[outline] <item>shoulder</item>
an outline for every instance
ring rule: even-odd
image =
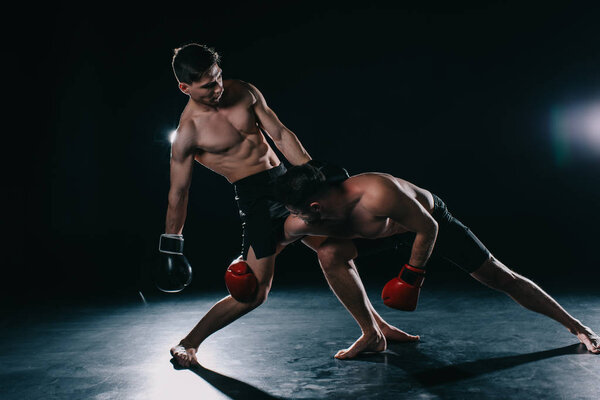
[[[252,105],[256,103],[260,93],[256,87],[250,83],[237,79],[228,79],[224,81],[224,88],[231,93],[237,98],[249,99]]]
[[[195,146],[200,133],[199,122],[192,118],[181,119],[178,129],[177,129],[171,145],[172,156],[176,156],[188,154]]]
[[[258,91],[258,89],[252,84],[248,82],[238,79],[230,79],[226,81],[233,87],[244,89],[250,91]]]
[[[395,178],[391,175],[383,173],[378,173],[370,172],[356,175],[348,179],[348,184],[352,185],[360,190],[362,194],[360,202],[361,206],[374,212],[378,212],[386,210],[388,206],[403,197],[403,193]]]
[[[287,217],[287,218],[284,224],[284,229],[287,234],[294,237],[303,236],[309,234],[310,232],[309,226],[301,219],[295,216],[291,215]]]
[[[193,117],[188,117],[186,118],[182,118],[178,127],[176,133],[173,143],[180,141],[186,141],[192,138],[197,136],[200,132],[202,124],[201,118]]]
[[[363,197],[367,199],[380,197],[399,190],[399,188],[395,178],[391,175],[383,173],[373,172],[368,172],[352,176],[347,179],[347,184],[354,189],[358,189],[364,192]]]

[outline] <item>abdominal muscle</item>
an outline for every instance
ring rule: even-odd
[[[236,142],[230,147],[221,152],[211,151],[201,151],[196,155],[195,160],[207,168],[223,176],[231,183],[235,182],[248,176],[270,169],[279,165],[280,160],[259,131],[257,134],[247,135],[240,135],[241,140]]]

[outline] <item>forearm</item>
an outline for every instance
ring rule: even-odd
[[[281,133],[274,142],[277,147],[292,165],[300,165],[308,162],[311,158],[307,151],[305,150],[295,134],[286,128],[283,128]]]
[[[412,247],[409,264],[415,267],[424,268],[430,257],[436,241],[438,228],[436,224],[430,230],[417,233]]]
[[[187,193],[175,192],[169,194],[169,198],[165,226],[165,233],[174,234],[182,234],[183,227],[185,222],[187,211],[188,196]]]

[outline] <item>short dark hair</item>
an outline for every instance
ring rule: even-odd
[[[174,50],[174,54],[172,60],[172,66],[176,79],[180,82],[190,84],[201,79],[202,74],[215,63],[219,66],[220,60],[220,56],[215,50],[204,45],[196,43],[190,43]]]
[[[317,168],[309,164],[304,164],[297,166],[293,166],[288,169],[286,173],[278,177],[275,184],[275,196],[278,201],[284,204],[300,210],[307,208],[310,200],[322,192],[329,188],[325,174],[321,170],[321,168]]]

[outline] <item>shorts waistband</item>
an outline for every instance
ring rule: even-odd
[[[260,184],[266,184],[271,182],[275,178],[284,174],[287,170],[282,162],[278,166],[268,169],[246,177],[232,183],[236,188],[240,188],[250,186],[254,186]]]

